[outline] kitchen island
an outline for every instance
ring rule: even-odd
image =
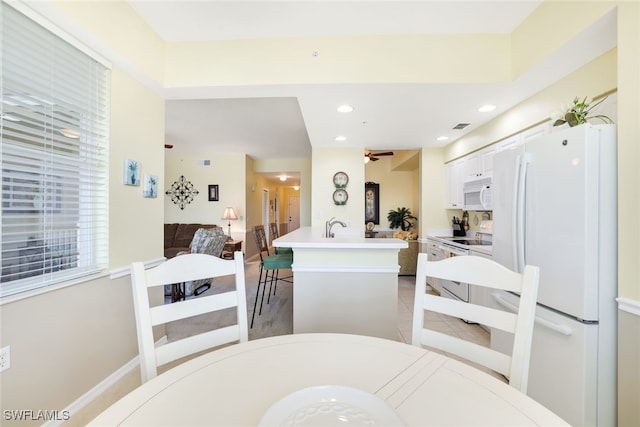
[[[401,239],[352,237],[334,238],[325,238],[323,228],[303,227],[273,241],[273,247],[285,247],[293,249],[293,333],[322,332],[358,334],[397,340],[397,302],[399,265],[398,256],[399,250],[408,247],[407,242]]]

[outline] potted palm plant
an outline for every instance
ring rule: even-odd
[[[388,212],[387,218],[390,223],[390,229],[399,228],[403,231],[409,231],[413,226],[413,221],[417,219],[416,217],[412,215],[410,209],[405,207],[399,207],[393,211],[393,209]]]

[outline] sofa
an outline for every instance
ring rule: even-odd
[[[164,255],[167,259],[175,257],[180,251],[189,251],[195,232],[200,228],[214,228],[218,225],[213,224],[175,223],[170,224],[164,224]]]
[[[208,224],[175,224],[165,224],[164,231],[164,254],[167,259],[172,258],[182,253],[203,253],[221,257],[225,243],[228,239],[223,230],[216,225]],[[165,285],[165,296],[171,296],[173,302],[183,299],[188,296],[193,295],[198,295],[211,287],[211,279],[201,279],[186,283],[182,286]]]
[[[411,233],[407,231],[394,231],[392,237],[406,240],[408,244],[408,248],[402,249],[399,252],[399,262],[400,268],[399,275],[415,275],[417,268],[417,258],[419,251],[419,243],[417,239],[417,234]]]
[[[418,240],[408,240],[408,248],[400,249],[398,258],[400,267],[399,275],[416,275],[417,265],[417,259],[419,251],[419,244]]]

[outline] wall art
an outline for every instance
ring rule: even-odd
[[[365,224],[371,222],[375,224],[379,224],[379,184],[371,182],[365,182]]]
[[[187,180],[184,176],[180,176],[180,179],[172,184],[170,189],[165,192],[167,196],[171,197],[171,201],[175,204],[182,210],[184,209],[186,205],[191,203],[195,197],[200,193],[196,190],[191,182]]]
[[[219,201],[219,194],[218,185],[209,185],[208,188],[208,200],[211,201]]]
[[[146,172],[143,176],[143,197],[148,198],[157,198],[157,185],[158,179],[156,175],[146,174]]]
[[[140,186],[140,163],[137,161],[128,159],[124,161],[124,179],[123,181],[125,185]]]

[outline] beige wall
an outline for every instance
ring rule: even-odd
[[[163,234],[156,231],[162,228],[162,219],[157,216],[164,208],[165,188],[163,184],[165,172],[164,161],[164,101],[155,94],[118,69],[113,69],[112,74],[111,136],[110,157],[110,226],[109,232],[110,256],[110,268],[127,267],[133,261],[146,261],[163,257]],[[158,176],[158,198],[142,198],[142,186],[127,186],[123,184],[124,159],[138,160],[141,165],[141,177],[146,173]],[[122,236],[145,236],[145,239],[135,239],[136,244],[131,244],[131,240],[119,238]]]
[[[390,81],[413,83],[418,82],[436,83],[447,82],[485,82],[489,83],[510,80],[510,67],[508,55],[510,36],[485,34],[464,35],[455,34],[451,35],[416,35],[290,38],[279,39],[173,43],[167,44],[166,87],[272,84],[340,83],[352,82],[375,83]],[[322,52],[321,60],[317,61],[309,54],[314,51]],[[433,58],[438,58],[438,66],[433,66]],[[221,58],[228,59],[221,68]]]
[[[313,181],[311,207],[312,215],[311,226],[323,227],[326,221],[334,217],[362,230],[364,236],[364,174],[363,151],[357,148],[351,149],[313,148],[312,163],[312,183]],[[344,172],[350,177],[346,190],[348,194],[348,200],[346,205],[335,205],[333,201],[333,194],[336,189],[333,182],[333,174],[340,171]]]
[[[231,222],[231,234],[233,238],[244,241],[246,225],[246,207],[244,186],[237,184],[245,181],[245,155],[238,153],[205,153],[198,155],[174,155],[167,149],[164,167],[165,173],[164,186],[167,190],[183,175],[193,186],[198,192],[191,203],[185,205],[184,209],[180,210],[179,205],[174,204],[169,196],[162,193],[165,223],[193,223],[216,224],[223,227],[226,234],[228,231],[228,222],[221,219],[226,207],[232,207],[240,219]],[[208,185],[218,185],[218,191],[219,201],[208,201]],[[209,160],[210,166],[204,166],[204,160]]]
[[[618,403],[620,426],[640,426],[640,406],[637,401],[640,394],[640,351],[638,340],[640,333],[640,257],[640,225],[638,221],[629,221],[629,214],[640,212],[640,192],[637,187],[640,182],[640,171],[638,164],[640,153],[640,62],[640,4],[636,2],[620,2],[618,14],[618,163],[618,220],[619,224],[618,241],[618,273],[619,295],[630,299],[635,305],[635,312],[620,312],[618,335],[619,348]]]
[[[587,78],[571,92],[560,87],[548,97],[541,92],[544,109],[524,102],[519,111],[532,109],[532,113],[508,123],[501,133],[481,128],[477,142],[467,138],[443,152],[437,148],[421,150],[420,192],[421,234],[433,227],[449,226],[444,205],[444,171],[441,163],[521,129],[523,121],[534,123],[533,116],[545,117],[548,106],[566,102],[577,93],[597,96],[599,86],[619,88],[619,216],[624,227],[619,234],[619,294],[640,302],[640,273],[639,256],[640,224],[627,218],[640,209],[638,153],[640,100],[639,33],[640,12],[637,2],[569,2],[547,1],[512,36],[426,36],[366,37],[235,42],[183,46],[163,43],[135,16],[127,2],[34,2],[62,26],[114,61],[113,104],[112,145],[110,251],[112,268],[124,267],[134,259],[153,259],[161,254],[161,246],[153,242],[162,235],[163,209],[153,210],[163,201],[138,198],[136,189],[123,186],[120,166],[125,158],[137,155],[145,171],[157,172],[161,183],[167,183],[159,159],[165,154],[159,140],[163,131],[162,99],[142,86],[153,88],[227,84],[339,82],[472,82],[507,81],[526,70],[613,6],[618,6],[618,50],[604,55],[617,66],[617,79],[606,73]],[[2,345],[12,345],[12,368],[2,373],[2,407],[60,409],[128,360],[136,352],[128,280],[104,278],[2,306]],[[364,169],[361,149],[314,149],[312,164],[305,182],[301,186],[301,205],[307,208],[300,221],[304,224],[322,225],[332,215],[360,224],[364,205]],[[620,425],[640,425],[634,396],[640,395],[637,353],[623,349],[620,361]],[[342,169],[350,175],[349,204],[341,207],[332,204],[332,175]],[[620,348],[638,334],[638,322],[625,319],[619,329]],[[290,52],[295,62],[272,63],[278,52]],[[319,49],[327,53],[319,67],[307,53]],[[94,347],[104,350],[94,358],[85,357]],[[243,159],[241,177],[247,177],[247,159]],[[432,67],[433,56],[448,66]],[[224,68],[215,60],[228,54]],[[56,355],[35,361],[32,355]],[[236,183],[239,192],[250,183]],[[143,83],[133,82],[122,71]],[[459,56],[460,47],[470,55]],[[506,58],[505,52],[511,50],[513,58]],[[247,207],[251,197],[245,189]],[[113,22],[118,22],[118,31],[113,31]],[[126,215],[136,217],[127,222]]]
[[[371,161],[365,165],[365,182],[374,182],[380,184],[380,222],[378,227],[389,228],[389,223],[387,217],[388,211],[403,207],[409,208],[414,216],[420,217],[419,191],[418,178],[419,175],[418,168],[411,170],[394,170],[393,165],[393,157],[380,157],[378,161]],[[419,230],[419,224],[415,222],[414,232]]]
[[[426,238],[430,230],[439,230],[451,228],[445,208],[445,198],[446,178],[444,165],[443,149],[439,148],[433,148],[431,149],[422,149],[420,155],[420,203],[421,207],[420,224],[420,238]]]
[[[546,120],[550,120],[550,114],[571,102],[575,96],[584,96],[593,97],[617,88],[617,50],[613,49],[562,79],[532,96],[483,126],[459,139],[445,148],[445,161],[449,161],[468,153],[506,138],[527,128]]]
[[[620,341],[618,357],[619,374],[618,377],[618,391],[619,395],[618,404],[618,425],[621,427],[634,427],[640,425],[640,405],[637,403],[640,396],[640,385],[638,380],[640,379],[640,311],[633,314],[620,310],[618,318],[619,337]]]
[[[0,375],[1,409],[63,409],[135,357],[138,353],[129,276],[112,279],[106,276],[5,304],[0,307],[1,327],[0,346],[11,345],[11,368]],[[162,257],[162,198],[142,198],[142,187],[124,186],[123,181],[123,166],[125,158],[141,161],[142,171],[157,174],[162,184],[164,173],[163,139],[164,115],[164,101],[115,67],[112,71],[112,113],[111,118],[109,256],[111,270],[126,269],[131,262],[139,260],[148,261]],[[41,424],[21,421],[20,426]]]
[[[256,159],[253,163],[253,170],[257,173],[288,172],[299,173],[300,179],[300,188],[298,192],[300,197],[300,222],[301,226],[307,226],[311,225],[311,212],[312,176],[311,172],[312,166],[311,159],[295,159],[283,158],[281,159]]]

